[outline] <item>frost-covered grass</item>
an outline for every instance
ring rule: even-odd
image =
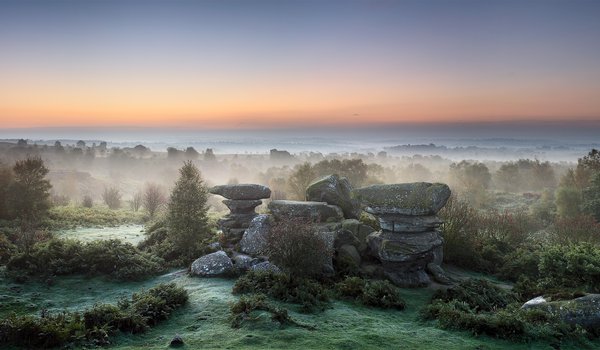
[[[230,304],[238,298],[231,294],[233,280],[188,277],[185,272],[167,274],[140,282],[110,282],[100,278],[65,277],[57,278],[52,286],[47,286],[42,282],[30,282],[26,284],[16,284],[4,279],[0,280],[0,318],[11,312],[39,314],[42,309],[53,311],[67,310],[71,311],[87,309],[97,303],[112,303],[143,288],[148,288],[158,283],[173,281],[186,288],[190,296],[188,305],[175,312],[170,318],[144,334],[136,335],[118,335],[109,348],[120,349],[165,349],[171,338],[177,334],[181,335],[189,348],[218,349],[381,349],[552,349],[549,343],[516,343],[494,339],[486,336],[475,337],[465,332],[449,331],[436,328],[433,322],[422,323],[419,319],[419,310],[428,302],[434,290],[426,289],[401,289],[402,298],[408,303],[406,309],[402,311],[365,307],[353,302],[333,301],[331,307],[322,312],[310,314],[296,312],[293,306],[279,303],[278,305],[288,308],[292,318],[304,324],[315,326],[315,330],[296,327],[281,328],[271,321],[268,314],[260,315],[257,320],[237,329],[232,328],[229,318]],[[578,348],[567,345],[560,349]]]
[[[119,239],[126,242],[136,245],[144,239],[144,226],[133,224],[131,225],[124,225],[112,227],[86,228],[81,228],[62,230],[56,232],[56,237],[60,238],[75,239],[85,242],[97,240]]]
[[[48,213],[48,217],[44,221],[43,225],[51,230],[70,229],[85,227],[111,227],[129,224],[143,224],[146,214],[141,211],[135,212],[129,209],[112,210],[103,206],[96,206],[89,208],[68,205],[66,206],[56,206],[51,208]]]

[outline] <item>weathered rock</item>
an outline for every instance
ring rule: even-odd
[[[384,270],[381,264],[363,263],[360,268],[361,273],[369,277],[374,278],[383,278],[385,277]]]
[[[372,253],[382,261],[391,262],[410,262],[423,260],[423,269],[427,263],[433,261],[433,250],[442,245],[443,241],[438,231],[430,231],[428,232],[406,234],[404,235],[385,232],[376,232],[369,235],[367,239]]]
[[[279,273],[281,272],[281,269],[268,261],[265,261],[254,265],[250,267],[250,271],[266,271],[270,272]]]
[[[276,219],[297,218],[304,218],[313,222],[340,221],[343,219],[343,215],[342,211],[338,206],[330,205],[324,202],[307,202],[299,201],[275,200],[269,203],[269,209]]]
[[[255,265],[255,264],[259,263],[258,259],[252,257],[248,255],[242,254],[235,254],[232,260],[236,269],[241,271],[245,271],[251,268],[251,266]]]
[[[262,200],[235,200],[227,199],[222,201],[229,209],[232,213],[241,214],[247,214],[254,213],[256,207],[262,204]]]
[[[225,228],[229,229],[230,228],[241,228],[245,229],[248,228],[251,222],[258,214],[254,213],[248,214],[238,214],[232,213],[218,220],[218,224],[222,229]]]
[[[379,185],[373,185],[353,190],[352,194],[355,199],[359,200],[361,204],[366,206],[366,211],[372,214],[378,215],[382,214],[411,215],[415,216],[420,215],[435,215],[445,204],[450,197],[451,191],[447,185],[438,183],[433,183],[418,182],[414,183]]]
[[[429,277],[426,272],[422,269],[416,269],[412,271],[398,271],[391,269],[386,269],[384,266],[384,272],[386,277],[393,283],[398,286],[404,288],[426,287],[431,281]]]
[[[437,265],[441,266],[443,262],[443,245],[441,245],[438,247],[433,249],[433,260],[432,262]]]
[[[242,238],[239,243],[240,245],[240,250],[245,253],[254,256],[261,255],[265,253],[267,242],[267,236],[270,230],[269,215],[262,214],[255,217],[251,222],[249,226],[245,231]]]
[[[210,193],[222,196],[228,199],[235,200],[251,200],[264,199],[269,198],[271,194],[271,190],[267,187],[262,185],[254,184],[238,184],[234,185],[222,185],[213,187],[209,191]]]
[[[534,308],[545,311],[552,315],[556,316],[566,323],[572,325],[578,325],[588,330],[598,330],[600,327],[600,294],[589,294],[581,297],[569,300],[549,301],[542,297],[535,298],[525,303],[521,308],[526,309]]]
[[[335,231],[334,247],[339,250],[343,245],[350,245],[355,246],[355,247],[360,245],[360,242],[356,236],[351,231],[342,229],[343,230],[339,230]]]
[[[338,259],[346,259],[350,261],[356,265],[356,266],[360,266],[361,262],[361,257],[355,246],[346,244],[347,245],[342,245],[338,250]]]
[[[217,252],[206,255],[199,258],[194,261],[191,266],[191,274],[203,277],[207,277],[220,276],[230,274],[233,270],[233,264],[231,260],[224,251],[217,251]]]
[[[352,186],[350,184],[347,178],[338,176],[337,174],[333,174],[320,179],[310,184],[306,191],[306,200],[308,201],[325,202],[331,205],[335,205],[341,208],[345,217],[348,218],[358,218],[360,211],[360,203],[351,197]]]
[[[443,269],[440,265],[433,263],[429,263],[426,267],[428,272],[432,275],[435,281],[441,284],[448,285],[452,284],[452,280],[448,277]]]
[[[438,226],[444,222],[438,217],[434,215],[428,216],[390,215],[382,215],[380,222],[380,228],[387,231],[396,232],[409,233],[430,231],[438,227]]]

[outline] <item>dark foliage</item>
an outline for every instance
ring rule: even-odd
[[[336,290],[341,297],[357,301],[364,305],[382,308],[393,308],[401,310],[405,308],[405,303],[399,293],[399,289],[387,281],[380,280],[370,281],[357,277],[348,277],[335,285]]]
[[[185,304],[188,298],[187,293],[183,288],[172,283],[158,285],[146,291],[134,294],[131,299],[123,299],[118,306],[107,304],[98,304],[80,314],[76,313],[62,312],[54,315],[43,311],[41,317],[11,315],[0,322],[0,345],[12,345],[30,348],[49,348],[68,345],[77,347],[91,345],[110,345],[109,336],[117,331],[132,333],[141,333],[165,319],[177,308]]]
[[[306,312],[318,309],[324,309],[329,301],[328,291],[319,282],[305,278],[292,277],[288,274],[258,271],[250,271],[238,279],[233,288],[233,294],[252,294],[260,293],[265,294],[275,299],[282,301],[301,305],[301,310]]]
[[[141,252],[129,243],[124,243],[118,240],[107,240],[84,243],[74,240],[52,239],[48,241],[36,244],[29,252],[16,254],[9,261],[7,265],[8,271],[15,274],[26,274],[39,276],[80,274],[89,275],[102,275],[121,280],[135,280],[159,273],[164,270],[164,264],[162,259],[149,253]]]
[[[311,329],[314,327],[297,322],[290,317],[286,309],[274,306],[272,303],[268,302],[266,296],[263,294],[254,294],[247,296],[243,296],[235,303],[231,304],[230,309],[231,313],[230,318],[231,326],[235,328],[240,328],[244,322],[255,319],[252,317],[252,313],[256,311],[265,311],[271,313],[271,321],[278,323],[282,327],[291,325]]]

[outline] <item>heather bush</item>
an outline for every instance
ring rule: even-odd
[[[8,261],[7,266],[8,271],[13,273],[35,275],[39,276],[80,274],[93,276],[102,275],[121,280],[136,280],[164,271],[164,264],[162,259],[154,255],[140,251],[130,244],[115,240],[107,240],[84,243],[75,240],[53,239],[34,245],[30,252],[17,253]]]
[[[356,301],[364,305],[382,308],[393,308],[401,310],[405,308],[405,303],[400,294],[398,288],[386,280],[378,280],[370,281],[357,277],[347,277],[342,281],[337,283],[335,288],[339,296],[348,299]]]
[[[257,311],[265,311],[271,313],[271,321],[277,323],[282,327],[290,325],[297,326],[303,328],[313,329],[314,327],[297,322],[290,317],[287,310],[276,306],[269,302],[264,294],[255,294],[247,296],[242,296],[237,302],[230,304],[230,320],[232,328],[240,328],[245,322],[258,319],[251,315]]]
[[[275,264],[290,274],[295,276],[306,277],[317,276],[321,274],[323,270],[323,266],[331,259],[333,253],[322,235],[313,223],[301,218],[287,218],[278,221],[273,224],[267,236],[267,254]]]

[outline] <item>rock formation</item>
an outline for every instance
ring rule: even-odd
[[[336,205],[342,209],[344,217],[354,219],[358,218],[360,211],[360,204],[351,198],[352,187],[347,178],[338,176],[336,173],[322,178],[309,185],[306,190],[306,200],[308,201],[325,202],[331,205]]]
[[[451,193],[446,184],[417,183],[385,185],[375,185],[362,188],[353,191],[354,198],[360,201],[365,207],[365,211],[376,216],[380,221],[381,231],[369,234],[367,241],[371,253],[382,263],[385,275],[395,284],[405,287],[426,286],[430,281],[427,271],[435,271],[436,279],[442,283],[446,282],[441,271],[433,266],[426,268],[428,264],[441,261],[442,236],[437,228],[442,221],[435,215],[444,206]]]
[[[244,232],[250,225],[253,219],[258,215],[254,210],[258,205],[262,204],[262,199],[270,198],[271,192],[268,187],[256,184],[239,184],[235,185],[226,185],[216,186],[210,189],[210,193],[222,196],[226,198],[223,202],[230,210],[231,213],[220,219],[218,223],[219,227],[223,233],[225,240],[229,245],[233,245],[240,241]]]
[[[224,251],[217,251],[217,252],[205,255],[197,259],[192,263],[190,271],[192,275],[195,275],[203,277],[211,277],[225,275],[232,273],[234,268],[232,260],[228,256]]]

